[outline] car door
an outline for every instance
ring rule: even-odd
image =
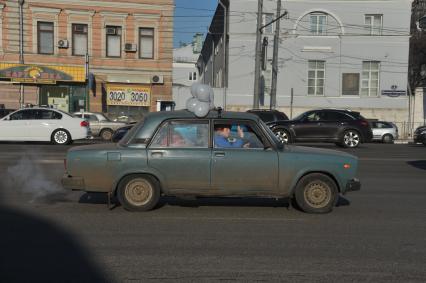
[[[46,109],[39,109],[35,111],[35,119],[30,121],[31,129],[31,135],[41,141],[49,141],[53,132],[58,126],[58,119],[56,119],[60,114],[52,110]]]
[[[148,149],[148,161],[149,167],[159,173],[163,181],[162,186],[171,193],[184,194],[209,195],[210,187],[210,175],[211,149],[209,145],[209,133],[210,125],[208,120],[200,120],[173,120],[163,123],[157,131]]]
[[[294,123],[290,124],[295,134],[295,138],[298,140],[316,140],[322,136],[321,125],[322,111],[313,111],[306,113],[306,115],[299,120]]]
[[[325,139],[329,139],[338,138],[339,130],[340,128],[345,126],[347,124],[349,117],[342,113],[341,113],[334,111],[323,111],[322,116],[321,123],[320,128],[321,126],[321,138]]]
[[[272,194],[276,191],[278,178],[278,156],[261,129],[252,121],[235,121],[224,119],[218,119],[214,121],[214,132],[211,176],[212,180],[212,189],[217,191],[218,195],[240,195],[251,196],[262,195],[264,196]],[[229,134],[226,133],[225,127],[229,127]]]

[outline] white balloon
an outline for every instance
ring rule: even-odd
[[[197,83],[193,83],[190,90],[191,94],[193,97],[197,97],[197,90],[200,85],[200,83],[196,82]]]
[[[210,97],[211,87],[207,85],[203,84],[202,84],[198,86],[196,90],[197,90],[197,97],[200,101],[205,102],[210,102]]]
[[[197,107],[198,102],[199,102],[197,98],[191,97],[193,98],[189,98],[186,102],[186,106],[187,110],[191,111],[189,112],[194,112],[196,105]]]
[[[198,101],[198,102],[194,110],[194,114],[198,117],[205,117],[209,112],[210,108],[210,104],[208,102],[204,102]]]

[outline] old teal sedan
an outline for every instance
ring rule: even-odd
[[[133,127],[119,143],[82,146],[71,148],[66,155],[66,171],[61,182],[66,189],[90,192],[105,192],[110,196],[114,194],[125,209],[133,211],[145,211],[153,209],[157,204],[161,196],[208,197],[251,197],[292,198],[303,211],[310,213],[326,213],[331,211],[337,202],[339,195],[360,189],[360,183],[356,177],[358,161],[356,157],[346,153],[331,150],[285,145],[279,142],[266,124],[253,114],[236,112],[210,111],[207,116],[200,118],[185,109],[180,111],[149,113],[143,120]]]

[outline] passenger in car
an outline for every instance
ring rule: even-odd
[[[230,137],[231,130],[231,126],[229,125],[216,125],[215,128],[215,135],[214,137],[215,147],[222,148],[240,148],[245,147],[243,139],[244,137],[244,133],[240,126],[237,127],[238,137],[234,138]]]

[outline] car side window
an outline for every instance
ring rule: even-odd
[[[308,114],[305,118],[306,121],[312,122],[321,121],[319,120],[324,120],[322,116],[322,113],[324,112],[312,112]]]
[[[42,119],[44,120],[49,119],[53,119],[53,114],[54,112],[50,110],[40,110],[37,112],[36,119]]]
[[[209,125],[208,121],[170,121],[163,124],[157,132],[151,144],[151,148],[209,148]]]
[[[325,120],[328,121],[346,121],[350,120],[350,117],[345,114],[337,112],[331,111],[329,112],[325,112]]]
[[[214,124],[214,148],[224,148],[263,149],[265,148],[265,145],[260,134],[250,122],[242,121],[217,120]]]
[[[92,122],[94,121],[98,121],[98,117],[97,119],[96,115],[88,115],[88,120]]]
[[[264,122],[270,122],[274,121],[274,115],[271,113],[265,112],[261,113],[260,111],[259,116]]]
[[[15,113],[10,116],[10,120],[30,120],[35,119],[35,111],[33,110],[22,110],[20,111]]]

